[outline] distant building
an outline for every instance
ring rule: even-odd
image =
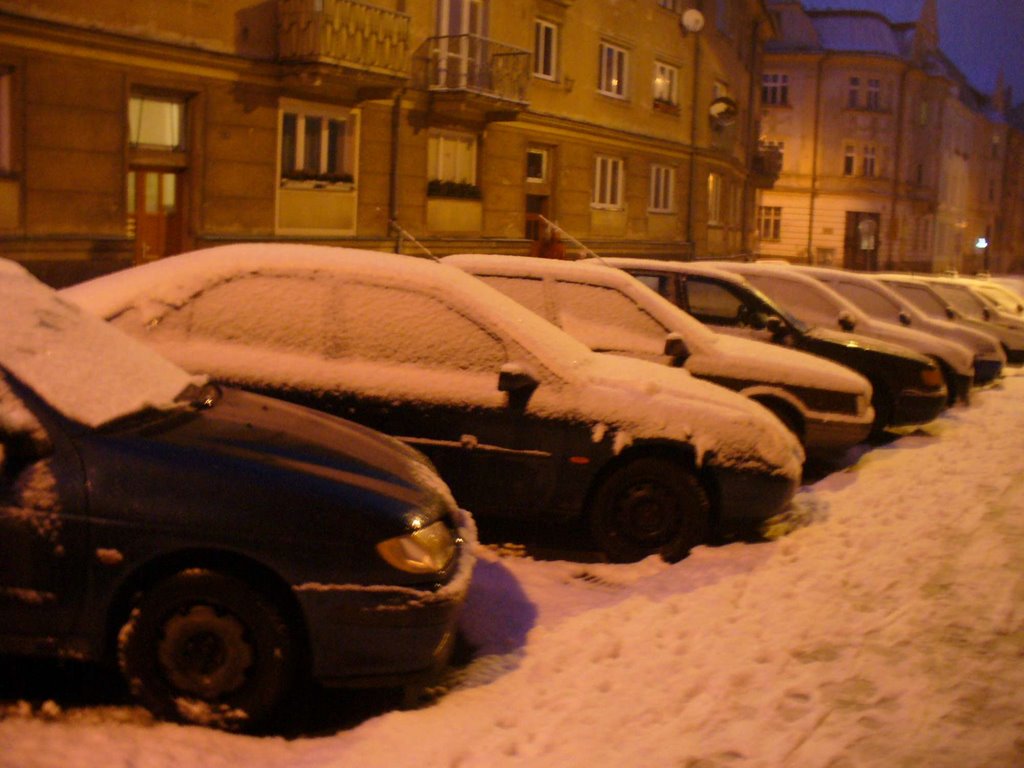
[[[762,141],[779,148],[783,159],[778,183],[760,195],[757,218],[759,255],[860,269],[973,270],[1024,269],[1021,245],[1021,135],[1007,120],[1007,93],[1001,90],[991,98],[974,90],[940,50],[935,0],[924,0],[918,21],[897,24],[876,13],[861,11],[809,11],[791,0],[774,0],[769,4],[779,34],[766,45],[762,93]]]
[[[621,0],[382,0],[377,5],[339,0],[0,0],[0,254],[22,261],[54,285],[178,252],[228,241],[296,240],[435,254],[477,250],[523,253],[542,251],[551,220],[561,226],[560,243],[571,252],[583,244],[594,251],[689,258],[750,252],[753,238],[755,187],[772,184],[771,154],[759,151],[757,126],[762,48],[772,28],[763,0]]]

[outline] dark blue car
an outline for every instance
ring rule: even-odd
[[[0,260],[0,506],[0,653],[117,661],[136,697],[160,716],[240,730],[265,725],[304,675],[328,684],[418,685],[448,660],[472,565],[473,524],[421,454],[388,437],[338,418],[261,396],[204,384],[118,331],[66,304],[12,263]]]

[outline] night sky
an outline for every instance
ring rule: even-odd
[[[1005,83],[1012,86],[1014,104],[1024,102],[1024,0],[937,0],[940,48],[966,76],[973,86],[985,93],[992,94],[1001,66]],[[811,9],[859,9],[876,11],[897,22],[917,20],[923,0],[803,0],[804,7]]]

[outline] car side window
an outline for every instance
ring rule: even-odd
[[[739,325],[746,306],[742,300],[724,286],[698,278],[689,277],[684,282],[689,314],[706,323],[716,325]]]
[[[801,282],[774,275],[747,275],[748,280],[769,297],[801,321],[811,326],[824,325],[828,328],[837,322],[838,307],[825,295],[823,286],[818,290]]]
[[[478,275],[479,279],[535,313],[549,320],[552,319],[547,306],[543,280],[539,278],[523,277],[512,277],[496,275]]]
[[[360,283],[347,283],[342,290],[340,321],[335,329],[334,356],[363,360],[414,365],[433,369],[496,373],[507,360],[504,344],[499,338],[447,303],[433,296],[399,287]]]
[[[669,276],[665,275],[645,273],[631,273],[635,278],[651,289],[657,292],[665,298],[672,299],[670,288],[670,280]]]
[[[886,296],[867,287],[843,281],[834,284],[835,289],[843,296],[871,316],[881,318],[891,322],[898,322],[901,309],[899,305],[894,303]]]
[[[631,351],[657,355],[662,354],[668,329],[659,322],[627,295],[614,288],[571,281],[559,280],[556,284],[557,309],[560,327],[595,351]]]

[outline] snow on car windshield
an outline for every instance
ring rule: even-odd
[[[0,259],[0,364],[67,418],[94,427],[149,407],[170,407],[177,395],[196,379],[143,345],[63,300],[14,262]]]

